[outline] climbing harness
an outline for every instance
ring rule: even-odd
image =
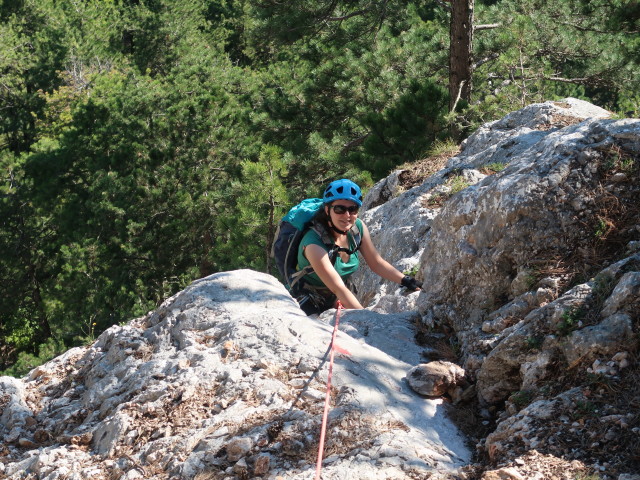
[[[334,327],[331,342],[329,347],[330,353],[329,369],[328,371],[327,386],[324,409],[321,427],[319,446],[317,460],[315,480],[320,480],[321,469],[324,449],[324,444],[329,408],[330,404],[331,382],[334,359],[335,345],[335,341],[337,334],[341,312],[343,307],[340,301],[338,301],[335,317]]]

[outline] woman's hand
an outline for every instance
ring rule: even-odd
[[[416,279],[408,275],[405,275],[402,279],[400,283],[401,285],[409,290],[414,291],[418,291],[422,289],[422,282],[417,281]]]

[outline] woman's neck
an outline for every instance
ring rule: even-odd
[[[338,239],[342,236],[346,235],[348,233],[348,229],[344,231],[339,229],[330,221],[328,223],[331,234],[334,238]]]

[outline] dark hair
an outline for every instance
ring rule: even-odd
[[[329,207],[331,206],[333,202],[331,202],[323,205],[314,216],[314,221],[321,223],[324,227],[329,227],[330,218],[325,207]]]

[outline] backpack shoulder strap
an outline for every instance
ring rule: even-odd
[[[324,245],[330,248],[335,245],[333,239],[328,231],[324,225],[317,220],[315,218],[311,223],[309,227],[311,229],[317,234],[321,241]]]
[[[348,252],[350,255],[356,252],[360,249],[362,238],[361,231],[356,222],[349,231],[352,237],[355,247],[352,249],[340,247],[336,245],[332,237],[325,226],[315,220],[310,226],[319,236],[322,242],[328,247],[330,260],[334,265],[337,258],[337,254],[340,252]]]
[[[358,226],[358,222],[362,222],[358,219],[353,226],[350,231],[352,234],[353,239],[355,244],[355,248],[353,251],[355,252],[359,250],[362,242],[362,235],[359,227]]]

